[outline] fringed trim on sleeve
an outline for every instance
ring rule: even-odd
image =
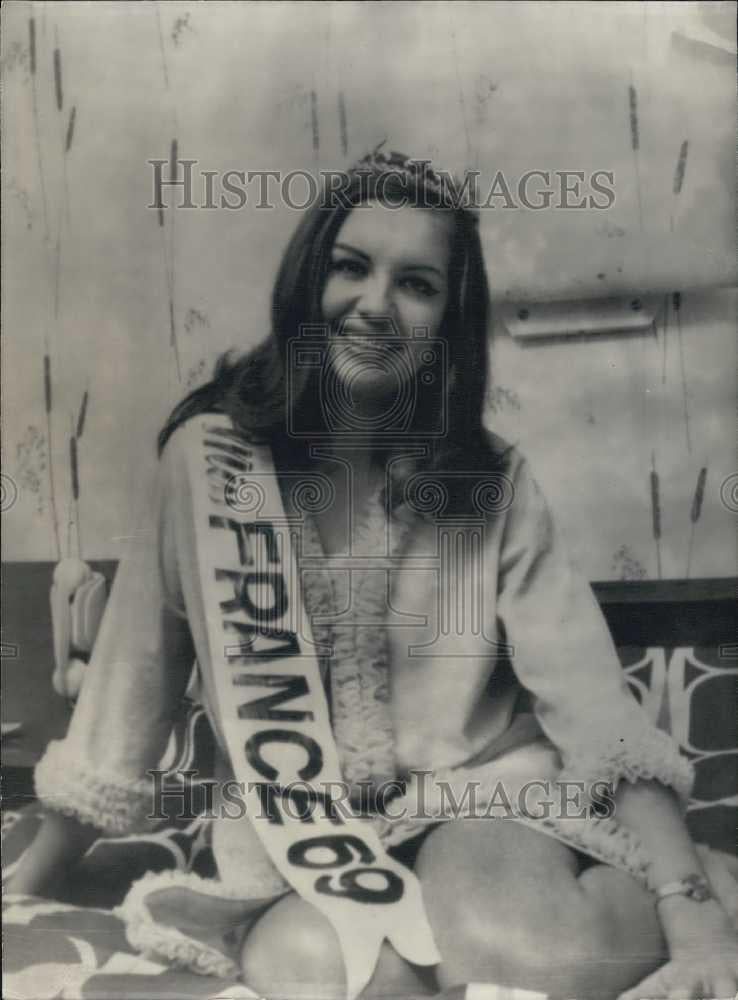
[[[175,887],[188,888],[207,894],[214,894],[210,886],[218,884],[222,895],[227,895],[222,884],[203,879],[196,875],[173,872],[162,872],[145,876],[133,884],[122,904],[112,912],[125,923],[127,940],[131,946],[147,958],[164,960],[177,967],[184,968],[201,975],[225,978],[238,978],[240,971],[234,961],[224,953],[205,942],[184,934],[175,927],[155,920],[147,905],[148,893]]]
[[[621,736],[614,735],[605,740],[600,738],[573,748],[567,748],[560,780],[583,781],[590,784],[597,781],[609,782],[614,790],[622,778],[633,784],[640,780],[655,780],[674,789],[685,808],[689,799],[694,781],[694,768],[688,759],[680,753],[678,746],[667,733],[650,725],[644,725],[637,733],[627,732]]]
[[[206,939],[213,929],[206,913],[202,920],[203,940],[179,929],[175,924],[157,919],[151,911],[155,896],[171,890],[183,890],[226,903],[243,903],[242,907],[228,906],[228,914],[222,925],[235,929],[248,926],[275,901],[285,894],[286,888],[275,892],[273,879],[253,878],[253,892],[246,897],[241,889],[234,890],[220,880],[203,878],[193,873],[167,871],[158,873],[149,873],[134,883],[122,903],[114,912],[125,924],[128,943],[146,957],[166,961],[174,966],[187,969],[200,975],[227,978],[240,977],[240,970],[233,958],[226,953],[228,946],[224,937],[222,950]],[[194,931],[193,912],[187,914],[187,930]],[[176,898],[169,905],[173,916],[180,911]]]
[[[548,817],[537,819],[515,816],[514,820],[546,834],[590,856],[603,863],[626,871],[644,885],[648,886],[648,874],[650,859],[644,849],[638,836],[611,817],[566,818]]]
[[[113,772],[108,772],[81,762],[70,750],[65,740],[51,742],[35,769],[35,785],[38,798],[48,807],[96,827],[106,834],[117,836],[152,827],[155,822],[149,818],[154,806],[153,784],[150,779],[126,779]]]
[[[646,885],[650,860],[637,835],[611,817],[592,815],[529,815],[530,803],[519,795],[531,782],[551,785],[547,794],[556,795],[559,778],[541,768],[542,760],[531,756],[530,780],[505,770],[504,757],[477,768],[436,771],[426,789],[423,802],[424,821],[413,818],[416,803],[407,798],[392,803],[397,819],[384,819],[377,832],[386,847],[400,842],[428,827],[429,823],[469,818],[488,821],[493,825],[502,822],[520,822],[602,862],[623,870]],[[401,806],[409,807],[410,817],[400,816]],[[584,792],[579,808],[587,807],[587,796]],[[443,785],[446,789],[445,796],[438,793]],[[535,751],[535,744],[525,750]],[[575,804],[567,797],[570,807]]]

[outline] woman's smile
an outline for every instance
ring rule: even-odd
[[[427,340],[440,334],[448,300],[448,271],[450,248],[450,224],[446,217],[438,213],[407,206],[393,208],[379,202],[371,202],[350,214],[339,231],[332,249],[328,275],[321,299],[322,316],[330,325],[332,337],[331,358],[335,372],[340,379],[351,383],[352,394],[364,389],[377,393],[397,391],[398,382],[415,372]],[[398,364],[398,353],[407,357],[407,363]],[[413,337],[416,330],[424,331],[424,337]]]

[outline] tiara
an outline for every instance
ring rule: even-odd
[[[462,189],[452,173],[434,169],[430,159],[414,158],[395,150],[382,151],[387,140],[383,141],[349,168],[349,174],[376,176],[391,174],[414,185],[419,185],[437,195],[439,200],[434,203],[437,207],[442,207],[445,203],[450,207],[467,210],[476,220],[476,210],[473,204],[459,204],[457,193]]]
[[[419,181],[440,191],[443,187],[442,179],[433,167],[429,159],[417,159],[392,149],[386,153],[381,150],[387,141],[384,140],[370,152],[366,154],[350,168],[351,172],[364,171],[368,169],[380,173],[391,173],[406,174],[414,180]]]

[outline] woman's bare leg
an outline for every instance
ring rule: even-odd
[[[665,960],[665,946],[651,896],[628,874],[601,864],[579,873],[575,854],[562,843],[512,821],[482,819],[450,822],[432,832],[421,849],[416,867],[431,925],[444,960],[437,970],[440,986],[447,987],[466,982],[491,982],[544,992],[553,997],[611,998],[636,983]]]
[[[342,998],[345,994],[345,977],[339,942],[332,925],[318,910],[292,892],[279,901],[264,914],[249,932],[242,949],[242,966],[245,983],[254,991],[268,1000],[284,1000]],[[394,1000],[427,997],[435,992],[408,963],[401,959],[391,946],[384,943],[376,970],[362,997],[366,999],[384,997]]]

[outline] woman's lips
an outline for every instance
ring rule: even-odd
[[[353,351],[358,350],[370,350],[376,352],[386,351],[397,352],[403,347],[402,343],[385,335],[344,332],[336,342],[336,346]]]
[[[390,326],[369,328],[352,324],[336,327],[335,334],[339,341],[343,339],[350,341],[352,345],[395,349],[401,344],[402,339],[395,328]]]
[[[363,327],[353,326],[343,326],[338,332],[338,337],[354,337],[373,338],[377,337],[386,338],[396,337],[398,335],[390,330],[368,330]]]
[[[391,317],[378,316],[368,323],[360,317],[352,316],[345,316],[332,324],[334,332],[338,336],[348,335],[362,337],[400,338],[400,332],[396,324]]]

